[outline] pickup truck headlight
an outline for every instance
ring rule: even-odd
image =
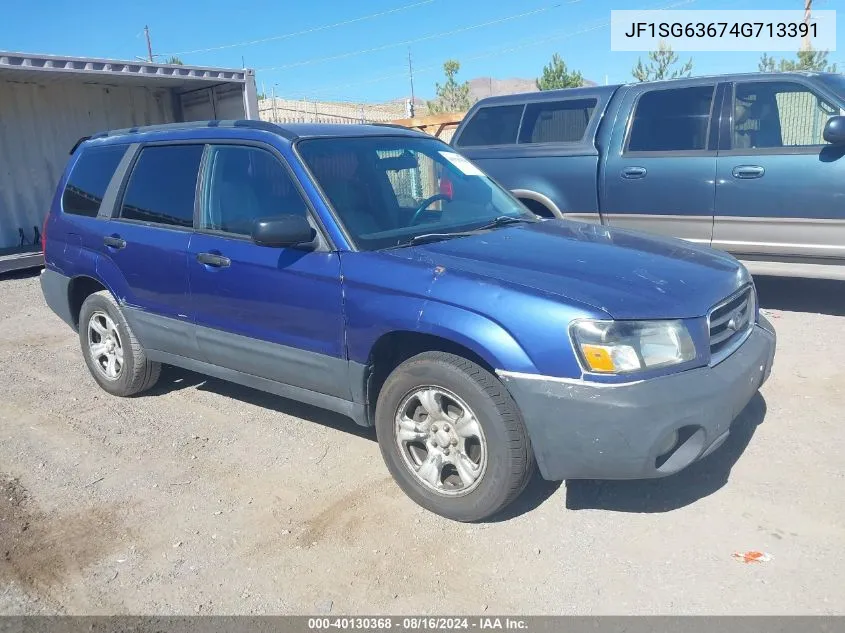
[[[578,320],[571,325],[572,338],[585,368],[594,373],[620,374],[684,363],[693,360],[696,355],[694,343],[685,324],[679,320],[634,321],[612,321]]]

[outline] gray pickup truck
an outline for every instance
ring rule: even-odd
[[[839,279],[845,279],[845,115],[845,75],[820,73],[757,73],[531,93],[483,99],[470,110],[452,140],[454,147],[515,194],[536,213],[551,217],[563,217],[666,234],[725,250],[742,260],[752,273]]]

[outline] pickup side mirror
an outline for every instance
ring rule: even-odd
[[[316,237],[316,232],[305,217],[297,215],[283,215],[275,217],[258,219],[254,221],[251,237],[256,244],[271,247],[287,247],[312,245]]]
[[[827,121],[823,131],[823,137],[825,141],[834,145],[840,145],[845,144],[845,116],[838,115],[830,117]]]

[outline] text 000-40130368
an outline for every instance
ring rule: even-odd
[[[725,51],[790,52],[799,51],[807,42],[815,50],[836,51],[836,12],[832,10],[813,11],[810,21],[805,21],[804,12],[799,10],[700,10],[654,10],[646,11],[612,10],[611,15],[611,51],[648,51],[657,49],[662,41],[676,51]]]

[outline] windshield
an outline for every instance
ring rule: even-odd
[[[433,138],[397,137],[312,138],[300,142],[296,147],[359,250],[374,250],[411,244],[419,236],[437,234],[445,238],[485,227],[496,221],[496,226],[509,224],[503,219],[534,220],[535,216],[508,193],[447,145]]]

